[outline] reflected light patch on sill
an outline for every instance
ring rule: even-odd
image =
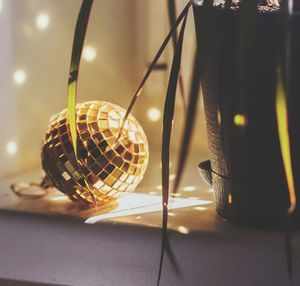
[[[185,192],[192,192],[196,190],[196,186],[185,186],[185,188],[184,186],[182,190]]]
[[[67,196],[63,195],[57,195],[59,196],[55,196],[50,199],[53,201],[68,201],[69,199]]]
[[[116,209],[108,213],[95,216],[89,218],[84,222],[88,224],[93,224],[103,220],[108,219],[133,215],[139,215],[149,213],[162,211],[161,196],[135,193],[132,193],[125,196],[118,201],[119,205]],[[209,200],[202,200],[197,198],[193,199],[175,198],[170,198],[169,206],[169,210],[171,210],[189,207],[193,207],[211,204],[213,202]]]
[[[189,229],[187,227],[183,226],[179,226],[177,230],[179,230],[177,231],[183,234],[188,234],[189,233]]]
[[[198,207],[193,208],[198,211],[203,211],[207,209],[208,208],[198,206]]]

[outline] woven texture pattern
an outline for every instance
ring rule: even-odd
[[[202,56],[201,77],[211,164],[213,186],[215,193],[217,211],[226,218],[236,222],[254,225],[270,225],[283,222],[289,203],[289,199],[279,141],[275,108],[276,82],[276,70],[278,50],[280,40],[280,22],[279,13],[257,13],[254,41],[250,51],[243,58],[247,64],[242,66],[239,57],[242,45],[238,37],[239,25],[239,11],[227,11],[216,8],[206,12],[202,6],[194,6],[198,46]],[[295,142],[299,142],[299,117],[299,112],[295,111],[290,114],[292,148]],[[299,156],[299,147],[293,151],[295,177],[298,182],[299,168],[297,164]],[[247,88],[242,92],[240,73],[245,70],[249,71]],[[299,101],[299,86],[290,95],[290,101]],[[296,47],[300,42],[300,34],[292,45]],[[204,23],[205,16],[209,23]],[[294,55],[295,61],[300,56]],[[209,26],[209,34],[205,28]],[[299,217],[299,211],[294,215]],[[293,67],[298,72],[299,68]],[[208,18],[206,13],[210,13]],[[295,86],[292,81],[291,86]]]

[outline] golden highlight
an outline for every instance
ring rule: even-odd
[[[288,119],[288,111],[287,104],[286,95],[283,84],[282,73],[281,69],[279,67],[277,74],[277,80],[276,103],[276,109],[278,129],[280,145],[287,182],[290,200],[290,206],[288,210],[288,214],[292,214],[296,207],[296,198],[294,182],[292,166],[290,145],[290,141]]]

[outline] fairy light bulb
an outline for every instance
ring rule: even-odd
[[[16,70],[13,76],[14,80],[14,81],[17,85],[21,85],[25,83],[27,78],[27,76],[25,72],[26,71],[21,70],[17,70],[17,72]]]
[[[147,114],[149,120],[153,122],[155,122],[159,121],[161,117],[161,113],[159,109],[155,107],[152,107],[148,109]]]
[[[89,62],[90,62],[94,61],[97,55],[97,53],[96,49],[90,46],[86,46],[83,50],[83,59]]]
[[[15,155],[17,152],[18,148],[16,142],[12,141],[11,141],[7,143],[6,148],[8,154],[11,155]]]
[[[36,19],[36,25],[38,29],[43,30],[47,29],[49,25],[50,21],[50,19],[49,15],[45,13],[42,13],[38,15]]]

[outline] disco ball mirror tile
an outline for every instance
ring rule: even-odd
[[[42,165],[46,175],[56,188],[66,194],[73,200],[79,201],[90,204],[95,201],[99,204],[103,203],[111,198],[116,198],[126,192],[134,190],[142,179],[148,164],[149,155],[149,151],[147,138],[141,126],[131,114],[128,118],[121,133],[121,137],[117,140],[122,121],[126,113],[124,109],[114,104],[108,102],[92,101],[76,105],[77,119],[77,132],[78,136],[77,145],[79,164],[75,158],[67,116],[67,110],[63,111],[52,118],[44,140],[41,153],[42,161]]]

